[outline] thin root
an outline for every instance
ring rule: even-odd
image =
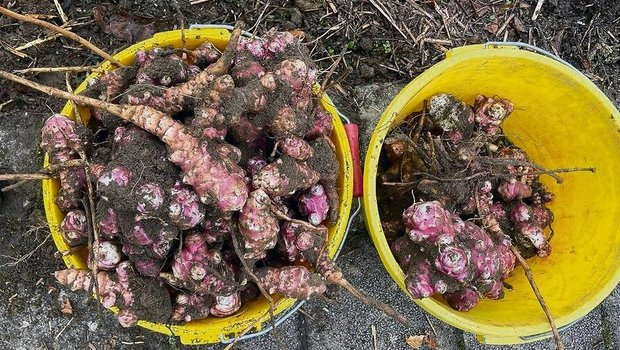
[[[517,259],[519,263],[523,268],[527,279],[537,299],[547,318],[553,334],[557,349],[560,350],[564,350],[565,348],[562,341],[558,331],[553,317],[548,307],[547,306],[541,293],[537,286],[529,266],[525,260],[514,246],[515,245],[511,245],[511,250]]]

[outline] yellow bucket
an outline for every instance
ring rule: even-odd
[[[395,281],[405,291],[404,274],[392,254],[381,227],[376,198],[377,167],[383,141],[391,128],[411,113],[423,109],[423,101],[438,93],[449,93],[471,105],[477,94],[509,98],[516,108],[502,126],[509,139],[527,152],[535,162],[547,168],[596,167],[596,173],[561,173],[565,183],[559,185],[547,176],[541,179],[557,197],[550,206],[555,216],[551,255],[547,259],[534,258],[529,260],[535,279],[559,327],[565,327],[580,319],[597,306],[614,288],[620,280],[620,115],[606,96],[590,81],[575,69],[556,60],[509,45],[467,45],[448,51],[444,60],[430,68],[406,86],[392,101],[383,114],[375,130],[366,156],[364,174],[364,212],[366,224],[384,265]],[[543,339],[550,336],[550,327],[520,267],[507,280],[514,288],[501,301],[483,300],[470,312],[459,312],[452,309],[440,298],[414,300],[418,305],[436,317],[462,330],[476,334],[479,341],[492,344],[515,344]]]
[[[245,304],[237,314],[224,318],[210,317],[204,320],[193,321],[182,325],[172,325],[139,321],[139,326],[161,333],[180,337],[181,343],[186,345],[225,342],[237,336],[249,328],[260,331],[264,323],[270,321],[269,304],[263,297],[253,302]],[[351,207],[353,192],[352,158],[344,127],[334,106],[326,95],[322,101],[323,107],[333,115],[334,131],[331,138],[335,145],[340,166],[337,183],[340,197],[339,208],[339,221],[334,225],[329,227],[329,235],[328,248],[330,256],[334,257],[344,239]],[[54,199],[59,189],[59,182],[55,180],[43,180],[44,204],[48,223],[58,251],[64,251],[70,248],[63,240],[58,229],[64,216],[55,203]],[[171,46],[181,48],[181,31],[169,31],[156,34],[151,38],[134,45],[113,56],[124,64],[132,64],[137,50],[149,50],[154,47],[167,47]],[[229,39],[230,33],[224,26],[185,30],[186,44],[187,49],[193,49],[206,41],[212,42],[218,49],[223,50]],[[64,262],[68,268],[86,269],[86,252],[82,251],[64,256]],[[296,300],[290,298],[274,297],[275,307],[274,316],[281,314],[292,307]],[[71,118],[75,118],[72,104],[68,102],[60,113]],[[88,80],[95,78],[99,73],[93,73],[74,91],[79,92],[86,88]],[[86,119],[90,116],[88,108],[79,108],[81,117]],[[101,71],[114,69],[108,61],[101,66]],[[48,166],[47,154],[44,163],[44,167]]]

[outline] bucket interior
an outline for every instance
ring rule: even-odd
[[[506,98],[514,102],[515,110],[501,126],[511,142],[526,151],[534,162],[548,169],[583,167],[596,167],[596,173],[583,172],[559,174],[565,182],[559,185],[549,176],[541,176],[541,180],[556,196],[550,207],[556,217],[552,225],[555,233],[551,241],[552,251],[550,256],[542,259],[537,257],[528,260],[538,286],[559,326],[568,324],[593,309],[618,284],[620,257],[620,129],[618,112],[596,87],[571,68],[539,55],[515,49],[479,49],[475,55],[456,54],[432,68],[402,90],[388,108],[376,129],[366,166],[366,177],[374,163],[374,176],[382,143],[388,128],[412,113],[422,109],[424,101],[438,93],[450,93],[471,106],[477,94]],[[521,268],[517,268],[506,281],[514,287],[512,291],[506,290],[504,299],[497,301],[484,299],[470,312],[455,312],[440,298],[421,300],[419,304],[441,319],[468,331],[480,334],[511,335],[531,335],[549,330],[547,320],[530,287]],[[386,266],[402,287],[404,275],[391,254],[382,233],[375,202],[367,211],[367,223]],[[367,186],[375,187],[373,176]]]

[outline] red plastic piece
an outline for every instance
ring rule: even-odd
[[[345,131],[349,144],[352,156],[353,166],[353,197],[361,197],[363,194],[363,176],[361,167],[359,145],[359,136],[358,125],[350,123],[344,125]]]

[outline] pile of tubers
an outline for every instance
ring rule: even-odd
[[[545,170],[532,162],[522,150],[512,145],[501,132],[500,123],[513,111],[513,104],[506,99],[478,95],[473,107],[447,94],[439,94],[430,98],[423,111],[411,115],[391,131],[384,141],[377,184],[380,189],[379,205],[383,229],[396,259],[406,274],[405,284],[413,298],[425,298],[440,294],[453,309],[467,311],[473,308],[481,298],[503,299],[504,288],[511,288],[504,281],[515,267],[516,256],[512,250],[513,245],[522,257],[546,257],[552,251],[545,230],[553,222],[553,215],[547,205],[554,197],[538,179]]]
[[[111,70],[88,82],[88,88],[78,97],[68,97],[89,108],[91,117],[85,126],[57,113],[47,120],[42,130],[42,146],[53,165],[84,157],[89,160],[88,168],[66,168],[59,173],[60,187],[55,203],[66,214],[59,230],[68,246],[77,247],[90,243],[96,255],[89,259],[89,267],[98,271],[94,278],[90,270],[68,269],[56,272],[56,279],[72,290],[97,291],[105,307],[119,307],[118,322],[128,328],[143,319],[155,322],[186,322],[211,316],[224,317],[237,313],[244,303],[259,297],[259,289],[302,300],[326,292],[326,283],[342,277],[327,252],[328,225],[337,223],[339,198],[336,182],[340,168],[331,139],[333,117],[321,107],[320,96],[313,93],[318,73],[306,50],[291,33],[270,31],[262,38],[243,38],[237,25],[223,53],[208,41],[192,51],[161,48],[138,52],[132,65]],[[96,208],[89,208],[86,199],[89,177],[95,188]],[[95,210],[97,239],[91,239],[88,212]]]

